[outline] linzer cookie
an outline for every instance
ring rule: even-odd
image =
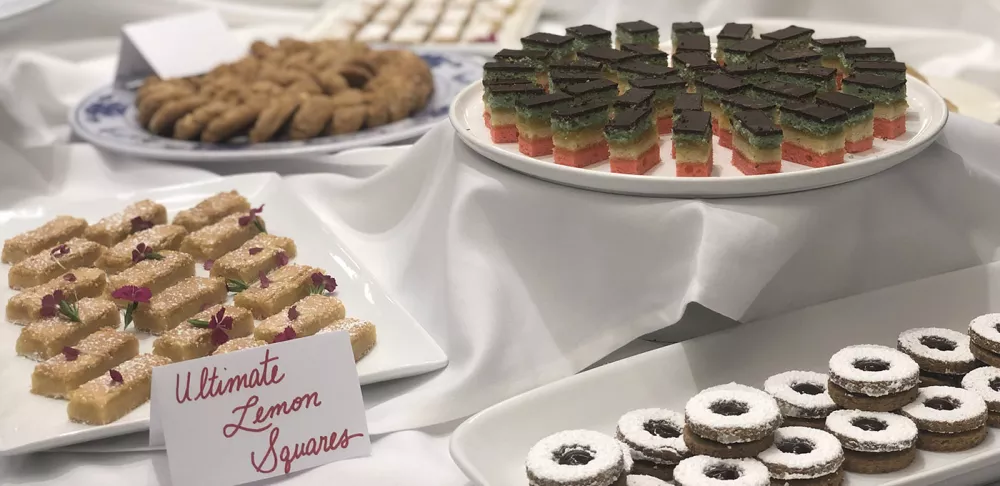
[[[525,465],[529,486],[620,486],[628,473],[622,447],[615,439],[596,432],[585,430],[569,430],[550,435],[542,439],[529,450]]]
[[[254,331],[254,321],[250,312],[237,306],[216,305],[207,308],[157,338],[153,344],[153,354],[166,357],[175,362],[198,358],[210,355],[220,346],[231,340],[252,335]]]
[[[68,241],[42,251],[13,265],[8,272],[8,283],[11,289],[20,289],[39,285],[46,282],[59,275],[76,268],[93,266],[103,254],[107,248],[97,243],[81,238],[73,238]]]
[[[836,486],[842,484],[843,476],[844,451],[838,438],[825,431],[812,428],[791,426],[777,429],[773,446],[759,454],[758,458],[768,469],[772,482],[789,486]]]
[[[728,484],[744,486],[767,486],[771,484],[767,467],[762,463],[754,459],[744,458],[740,459],[711,457],[706,455],[700,455],[685,459],[679,463],[674,472],[674,481],[679,486],[700,486]]]
[[[753,84],[749,94],[756,98],[775,103],[780,107],[786,104],[793,103],[809,103],[813,101],[816,95],[816,90],[808,87],[775,81]]]
[[[840,54],[844,49],[856,47],[864,47],[866,44],[866,40],[857,36],[849,36],[845,37],[812,39],[811,44],[812,48],[821,54],[822,58],[821,62],[823,66],[837,69],[838,74],[842,75],[844,68],[840,58]]]
[[[890,48],[884,47],[874,47],[858,46],[856,47],[847,47],[840,51],[839,56],[841,62],[844,68],[845,75],[849,75],[853,74],[853,66],[855,62],[866,61],[872,62],[891,61],[895,61],[894,51]]]
[[[589,24],[575,26],[566,28],[566,34],[573,38],[573,50],[578,52],[591,47],[604,47],[611,48],[611,43],[612,33],[605,29]]]
[[[639,409],[627,413],[620,418],[617,425],[616,438],[627,446],[634,462],[631,474],[652,476],[667,481],[673,479],[673,468],[690,454],[683,438],[684,422],[684,414],[664,409]]]
[[[844,127],[847,120],[847,113],[837,108],[812,104],[786,103],[782,105],[779,117],[784,139],[781,148],[781,157],[785,160],[811,167],[826,167],[843,163],[845,154],[845,138]]]
[[[638,78],[630,81],[631,89],[646,89],[654,91],[654,98],[653,105],[655,113],[658,134],[672,133],[672,119],[675,99],[680,95],[686,93],[686,82],[678,76],[669,76],[665,78]]]
[[[699,22],[676,22],[671,25],[671,45],[676,47],[679,35],[700,34],[704,34],[704,26]]]
[[[903,407],[900,413],[913,421],[918,429],[917,448],[937,452],[956,452],[970,449],[982,443],[987,435],[987,407],[985,401],[975,392],[947,386],[931,386],[921,388],[915,401]]]
[[[988,365],[995,367],[1000,367],[1000,314],[995,313],[991,314],[987,314],[977,317],[970,322],[968,333],[970,338],[970,350],[975,357]]]
[[[215,223],[188,234],[184,239],[181,245],[180,251],[187,253],[200,261],[217,259],[225,254],[238,248],[247,241],[263,231],[264,220],[257,215],[258,210],[252,210],[247,214],[232,214]]]
[[[574,98],[568,94],[557,92],[548,94],[526,97],[516,103],[516,124],[518,136],[518,147],[520,152],[529,156],[538,156],[551,154],[553,148],[551,122],[551,113],[561,107],[568,106]]]
[[[828,92],[816,94],[816,103],[822,106],[828,106],[842,110],[848,114],[844,125],[845,141],[845,152],[850,153],[865,152],[873,147],[874,129],[874,103],[855,96],[838,92]]]
[[[574,38],[570,36],[538,32],[525,37],[521,38],[522,48],[528,50],[537,50],[549,52],[551,61],[558,61],[564,59],[571,58],[574,53]]]
[[[905,331],[900,334],[897,341],[897,348],[911,357],[920,367],[920,379],[922,387],[936,385],[959,387],[963,376],[981,365],[970,350],[970,337],[954,330],[939,328],[917,328]]]
[[[768,40],[752,38],[737,42],[723,49],[726,64],[752,64],[761,62],[767,60],[767,52],[774,48],[775,42]]]
[[[842,80],[844,93],[849,94],[865,99],[874,103],[874,136],[885,139],[894,139],[906,132],[906,112],[908,108],[906,97],[906,80],[867,74],[856,74]]]
[[[96,377],[81,386],[70,395],[67,413],[71,421],[92,425],[104,425],[118,420],[150,399],[152,372],[153,367],[171,364],[170,359],[150,354],[141,354],[115,367],[105,375]]]
[[[227,192],[221,192],[200,202],[192,208],[180,211],[173,219],[173,224],[183,227],[188,231],[194,231],[214,223],[231,214],[244,213],[250,210],[250,205],[246,198],[234,190]]]
[[[615,40],[616,47],[620,47],[623,44],[644,44],[656,47],[659,45],[659,31],[657,26],[641,20],[636,21],[619,23],[616,25]]]
[[[233,299],[236,305],[250,310],[256,319],[264,319],[273,315],[302,298],[310,294],[313,283],[312,278],[315,273],[323,277],[323,272],[317,268],[301,265],[288,265],[276,269],[257,282],[237,294]]]
[[[292,239],[278,236],[267,233],[260,233],[245,243],[239,248],[222,256],[213,263],[210,272],[210,276],[231,280],[237,280],[247,283],[256,282],[261,272],[269,272],[278,267],[286,264],[297,255],[297,247]]]
[[[170,251],[143,253],[136,250],[137,259],[142,258],[137,264],[109,278],[109,289],[116,289],[128,285],[148,288],[153,295],[157,294],[169,287],[187,278],[195,275],[195,263],[193,258],[185,253]],[[121,309],[128,305],[129,301],[119,300],[114,301]]]
[[[58,305],[62,299],[71,304],[87,297],[95,298],[104,295],[107,287],[107,278],[103,271],[91,268],[79,268],[58,276],[44,284],[28,288],[8,300],[6,307],[6,318],[8,322],[16,324],[26,324],[46,316],[53,307]]]
[[[915,361],[907,355],[892,348],[878,345],[855,345],[844,348],[833,355],[829,361],[830,371],[828,390],[833,401],[843,408],[880,412],[894,411],[913,401],[917,394],[917,387],[919,383],[919,367]]]
[[[675,483],[662,480],[652,476],[636,474],[630,474],[626,477],[625,486],[673,486]]]
[[[712,124],[713,134],[720,136],[721,130],[729,131],[731,127],[728,119],[724,116],[721,105],[721,101],[724,97],[736,95],[745,91],[749,87],[738,78],[723,74],[715,74],[696,80],[695,86],[698,93],[702,94],[704,109],[712,114]]]
[[[988,410],[987,425],[996,428],[1000,428],[1000,368],[990,367],[981,367],[967,373],[960,383],[964,389],[974,392],[979,396],[984,399]]]
[[[765,391],[774,397],[784,418],[783,423],[788,426],[795,426],[821,428],[825,427],[825,419],[830,413],[839,408],[830,396],[827,390],[828,377],[824,374],[810,371],[788,371],[770,377],[765,381],[764,386]]]
[[[54,398],[68,398],[71,392],[86,382],[107,372],[112,368],[130,359],[138,354],[138,341],[134,335],[129,333],[110,329],[100,329],[84,338],[73,347],[64,349],[62,353],[54,356],[36,366],[32,374],[31,393]]]
[[[188,233],[184,227],[177,225],[165,225],[156,226],[133,234],[108,249],[96,262],[96,266],[111,275],[118,273],[138,262],[133,259],[133,253],[141,243],[145,248],[155,252],[166,250],[178,250],[184,238]]]
[[[732,155],[731,164],[746,175],[756,175],[777,173],[781,171],[781,166],[783,139],[782,129],[776,126],[771,115],[762,111],[742,111],[733,114],[730,120],[732,127]]]
[[[166,213],[166,208],[162,205],[150,200],[143,200],[130,205],[120,212],[102,219],[96,223],[87,227],[83,233],[83,237],[109,247],[125,239],[129,234],[144,230],[156,225],[166,224],[167,220]]]
[[[833,92],[837,90],[837,71],[833,68],[818,66],[810,66],[795,65],[791,66],[782,66],[777,73],[776,79],[782,82],[800,85],[815,89],[820,93]]]
[[[486,126],[490,129],[491,139],[494,143],[512,143],[517,141],[516,114],[516,101],[525,97],[544,94],[544,90],[540,87],[532,84],[507,84],[505,85],[485,85],[485,106],[484,119]]]
[[[652,109],[647,106],[634,109],[627,109],[616,112],[614,118],[605,126],[604,133],[609,147],[611,172],[629,174],[643,174],[660,163],[660,151],[658,134],[652,115]]]
[[[695,110],[683,111],[686,98],[679,97],[674,107],[672,146],[671,151],[676,163],[676,176],[681,177],[707,177],[711,175],[713,163],[713,154],[711,120],[711,116],[708,112]],[[699,94],[697,102],[701,102]]]
[[[879,474],[900,470],[912,463],[916,456],[916,445],[918,430],[913,421],[906,417],[892,413],[855,410],[838,410],[830,414],[826,421],[827,429],[841,441],[845,456],[844,467],[845,471],[867,474]]]
[[[553,136],[553,151],[555,163],[578,168],[585,167],[609,158],[609,147],[604,135],[603,130],[609,116],[609,109],[607,103],[600,101],[556,110],[552,113],[551,121]]]
[[[774,50],[791,50],[808,48],[810,44],[814,30],[812,29],[791,25],[791,26],[771,32],[760,34],[761,39],[771,41],[775,43]]]
[[[623,44],[621,47],[623,51],[633,53],[639,56],[636,60],[649,64],[664,66],[669,66],[669,54],[647,44]]]
[[[58,216],[38,228],[20,234],[12,238],[5,240],[0,260],[4,263],[15,264],[31,256],[82,235],[89,224],[85,219],[68,216]]]
[[[775,103],[750,97],[742,94],[736,94],[723,97],[720,104],[722,113],[721,112],[720,123],[718,131],[719,145],[728,148],[732,148],[733,139],[732,124],[732,117],[737,113],[743,111],[762,111],[773,120],[776,120],[777,110],[777,106]]]
[[[140,305],[134,313],[135,328],[155,335],[159,335],[170,330],[208,306],[219,304],[226,300],[228,294],[225,283],[220,279],[193,276],[181,281],[159,293],[152,296],[147,304]]]
[[[63,348],[74,345],[82,339],[102,328],[116,329],[120,323],[120,314],[118,308],[109,300],[86,298],[58,310],[53,309],[53,315],[45,317],[28,325],[21,331],[15,346],[17,354],[35,360],[46,360],[62,352]]]
[[[716,59],[721,65],[726,65],[725,53],[724,49],[744,40],[753,38],[753,28],[752,24],[743,24],[730,22],[724,25],[722,29],[717,35],[717,45],[715,55]]]
[[[776,401],[765,392],[746,386],[733,383],[714,387],[704,390],[690,399],[685,407],[685,423],[684,440],[692,454],[726,458],[754,457],[772,445],[774,432],[781,424],[781,415]]]
[[[369,321],[350,317],[347,317],[336,320],[331,324],[319,330],[316,334],[344,331],[348,333],[355,361],[359,361],[373,349],[377,341],[377,334],[375,325]]]

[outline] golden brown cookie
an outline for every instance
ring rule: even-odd
[[[366,127],[371,128],[386,124],[389,120],[389,112],[385,100],[381,99],[370,99],[367,107],[365,125]]]
[[[265,58],[270,54],[274,52],[275,48],[265,42],[260,40],[256,40],[251,44],[250,49],[250,53],[254,56],[258,58]]]
[[[178,120],[173,129],[173,137],[182,140],[193,140],[199,138],[204,128],[211,120],[220,115],[228,109],[229,104],[221,101],[212,101],[195,109]]]
[[[162,105],[170,101],[187,96],[193,93],[194,90],[177,87],[170,89],[151,93],[142,100],[138,106],[138,119],[140,125],[145,127]]]
[[[345,78],[338,73],[337,70],[329,69],[320,72],[316,77],[319,84],[325,94],[330,95],[335,95],[350,88],[350,87]]]
[[[233,106],[209,122],[202,133],[201,139],[205,142],[212,143],[217,143],[227,140],[235,135],[244,131],[251,126],[256,120],[262,109],[262,105],[258,103],[249,103],[240,105]]]
[[[250,141],[256,143],[264,142],[270,140],[288,121],[299,107],[301,100],[300,96],[285,95],[274,99],[262,110],[249,134]]]
[[[362,104],[343,106],[337,107],[334,112],[332,121],[329,126],[328,130],[328,134],[333,135],[355,132],[361,128],[365,121],[367,113],[367,106]]]
[[[354,89],[347,89],[332,97],[333,102],[336,107],[352,106],[364,104],[366,99],[362,91]]]
[[[305,140],[316,136],[323,132],[329,123],[333,116],[335,105],[330,97],[321,95],[316,95],[305,99],[301,104],[298,111],[294,115],[291,122],[289,133],[289,137],[293,140]]]
[[[151,133],[162,135],[168,135],[177,120],[199,107],[204,105],[210,101],[208,99],[199,95],[191,95],[187,97],[176,99],[166,103],[153,115],[147,128]]]
[[[352,64],[346,64],[339,68],[339,74],[345,78],[345,79],[352,88],[361,88],[373,77],[371,72],[360,66]]]
[[[286,87],[286,93],[293,94],[323,94],[323,90],[316,82],[309,78],[304,77]]]

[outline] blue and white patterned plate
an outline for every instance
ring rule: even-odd
[[[98,147],[123,154],[162,160],[208,162],[229,162],[332,153],[353,148],[381,145],[413,138],[423,134],[439,121],[447,118],[449,107],[454,97],[468,84],[481,77],[483,58],[474,55],[455,53],[424,53],[420,54],[430,66],[434,80],[435,90],[427,106],[421,111],[406,119],[382,126],[342,135],[315,138],[302,141],[283,141],[252,144],[238,141],[216,144],[176,140],[151,134],[137,123],[134,102],[134,92],[109,86],[98,90],[82,100],[71,115],[70,124],[77,135]]]

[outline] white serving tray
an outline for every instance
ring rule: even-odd
[[[583,428],[613,434],[616,422],[623,413],[637,408],[662,407],[682,411],[687,400],[703,388],[734,381],[760,388],[767,377],[786,370],[826,371],[829,357],[840,348],[853,344],[872,343],[894,346],[898,332],[915,327],[944,327],[964,331],[972,317],[1000,310],[1000,262],[912,282],[811,307],[655,350],[570,377],[502,402],[474,416],[454,431],[450,450],[457,464],[475,483],[485,486],[523,486],[526,482],[523,462],[528,449],[538,440],[559,430]],[[1000,462],[1000,444],[997,431],[991,428],[986,443],[970,451],[955,453],[919,452],[914,463],[904,470],[884,475],[846,474],[845,486],[885,486],[947,484],[951,486],[982,483],[983,475],[971,479],[979,471]]]
[[[43,197],[21,203],[17,207],[0,211],[0,239],[5,239],[38,226],[58,214],[72,214],[93,221],[117,211],[132,201],[151,198],[165,205],[171,218],[178,211],[192,206],[201,200],[218,192],[235,189],[248,198],[254,206],[265,204],[263,215],[270,232],[295,239],[299,255],[292,261],[322,268],[338,280],[337,296],[344,301],[348,315],[368,320],[376,324],[378,341],[371,353],[360,361],[357,366],[360,382],[367,384],[426,373],[447,366],[447,358],[441,349],[408,313],[384,291],[365,268],[359,265],[350,252],[276,174],[248,174],[155,189],[113,194],[84,201],[68,201]],[[30,376],[36,362],[15,355],[14,345],[22,327],[0,321],[0,455],[24,453],[146,430],[149,422],[149,404],[143,405],[118,421],[104,426],[90,426],[69,422],[66,413],[66,401],[30,395]],[[4,265],[0,277],[0,295],[5,303],[16,292],[8,288],[6,277],[9,266]],[[150,352],[154,337],[138,332],[141,352]],[[199,265],[199,275],[208,275]]]

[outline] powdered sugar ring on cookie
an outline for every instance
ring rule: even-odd
[[[914,447],[917,437],[918,430],[913,421],[903,416],[885,412],[871,412],[855,410],[839,410],[833,412],[827,417],[826,424],[828,430],[840,440],[843,448],[860,452],[893,452],[906,450]]]
[[[701,392],[688,401],[685,408],[686,423],[693,433],[703,438],[725,444],[744,443],[758,440],[772,433],[781,424],[781,415],[776,401],[769,395],[761,391],[747,387],[724,386],[714,387]]]
[[[631,472],[634,466],[634,458],[632,457],[631,450],[628,445],[619,441],[619,445],[622,453],[623,465],[623,475]]]
[[[898,336],[897,346],[899,350],[920,361],[920,368],[932,372],[950,374],[963,374],[977,367],[977,361],[970,349],[970,339],[968,335],[950,329],[938,328],[915,328],[903,332]]]
[[[782,414],[791,417],[816,419],[817,418],[824,418],[831,412],[839,408],[830,396],[827,390],[828,375],[810,371],[788,371],[770,377],[764,382],[764,390],[775,398]]]
[[[831,434],[822,430],[805,427],[781,427],[775,433],[774,445],[757,456],[766,465],[772,478],[784,480],[811,479],[835,473],[844,462],[843,450],[839,440]]]
[[[641,475],[630,475],[626,477],[626,486],[670,486],[671,483],[662,480],[651,476]]]
[[[688,449],[683,438],[684,418],[683,414],[665,409],[650,408],[636,410],[626,413],[619,419],[617,427],[617,438],[631,449],[631,458],[663,464],[675,464],[688,455]]]
[[[569,430],[550,435],[542,439],[529,450],[526,462],[526,471],[529,479],[533,484],[569,486],[606,486],[625,473],[623,456],[621,444],[613,438],[597,432],[586,430]]]
[[[985,400],[989,410],[994,411],[1000,411],[1000,368],[990,367],[981,367],[970,372],[963,377],[961,384],[964,389],[971,391],[975,393]]]
[[[857,345],[844,348],[833,355],[829,361],[830,371],[830,381],[850,392],[873,397],[878,397],[906,391],[916,387],[919,381],[919,368],[916,362],[906,354],[889,347],[877,345]]]
[[[770,477],[767,467],[759,461],[752,459],[720,459],[702,455],[688,458],[681,461],[674,470],[674,481],[681,486],[770,486]]]
[[[1000,313],[990,313],[975,318],[970,322],[969,329],[969,333],[972,343],[991,351],[995,353],[1000,353]]]
[[[920,387],[916,400],[902,408],[900,413],[910,418],[916,425],[918,429],[939,433],[956,433],[976,429],[986,424],[987,408],[985,401],[976,393],[965,389],[941,386]]]

